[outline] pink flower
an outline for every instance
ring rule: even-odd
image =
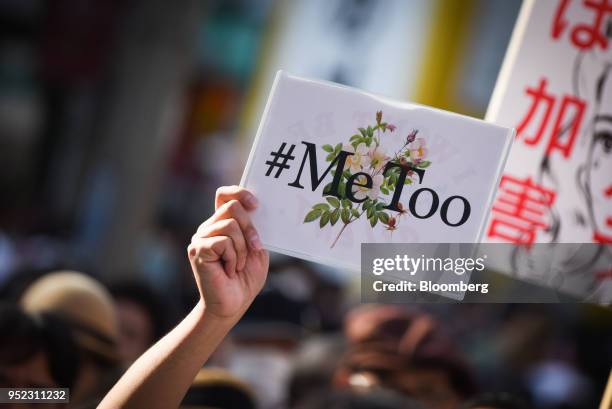
[[[406,141],[406,143],[409,144],[413,142],[416,138],[416,136],[418,132],[418,130],[414,130],[407,136]]]
[[[368,198],[375,200],[377,199],[380,193],[380,188],[384,180],[383,175],[379,174],[372,178],[372,187],[370,188],[364,187],[367,181],[366,176],[360,175],[357,177],[355,186],[357,189],[353,193],[356,199],[361,200]]]
[[[407,211],[404,206],[403,206],[401,202],[398,202],[397,206],[399,210],[400,215],[403,215],[407,213]]]
[[[386,229],[390,231],[393,231],[397,229],[397,221],[395,217],[390,217],[388,221]]]
[[[343,149],[344,151],[353,153],[353,155],[347,157],[346,164],[349,168],[352,173],[356,173],[370,166],[370,158],[368,149],[365,143],[361,143],[355,147],[351,145],[345,145]]]
[[[418,163],[424,159],[427,154],[425,139],[421,138],[417,138],[414,143],[410,150],[410,157],[414,163]]]
[[[396,126],[392,124],[387,124],[386,127],[386,129],[390,131],[390,132],[394,132],[396,130]]]
[[[370,165],[373,169],[378,170],[382,169],[385,166],[389,159],[385,152],[383,148],[376,146],[374,146],[369,149],[368,155],[370,159]]]

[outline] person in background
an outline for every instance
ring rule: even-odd
[[[486,393],[477,396],[462,405],[460,409],[530,409],[524,401],[513,395],[506,393]]]
[[[256,409],[257,406],[254,392],[248,385],[225,370],[217,368],[203,368],[198,373],[192,385],[187,392],[181,404],[181,409],[204,409],[208,408],[223,409]]]
[[[47,274],[32,283],[21,296],[20,303],[24,310],[35,317],[47,314],[51,314],[60,318],[66,323],[77,347],[77,354],[79,361],[79,369],[77,378],[71,390],[71,405],[78,408],[95,406],[116,380],[120,372],[121,365],[117,347],[118,325],[112,298],[106,289],[99,282],[84,274],[72,271],[59,271]]]
[[[42,314],[36,318],[24,312],[17,306],[10,304],[0,305],[0,364],[0,388],[72,388],[75,383],[79,369],[79,363],[76,345],[67,326],[61,319],[50,314]],[[13,407],[23,409],[40,406],[35,404],[18,403]],[[48,404],[44,407],[66,407],[59,404]],[[14,406],[6,404],[8,408]]]
[[[316,394],[304,403],[299,405],[296,409],[422,409],[422,406],[413,400],[387,390],[378,389],[362,393],[358,393],[354,391],[329,391],[325,393]]]
[[[347,339],[347,351],[334,376],[334,385],[341,389],[366,390],[381,387],[390,389],[419,401],[426,409],[456,409],[462,401],[472,396],[477,390],[471,371],[461,356],[433,318],[426,314],[408,311],[397,306],[380,305],[367,305],[356,308],[348,314],[345,323],[345,335]]]
[[[134,361],[169,330],[168,319],[168,313],[159,295],[150,287],[142,282],[131,281],[129,282],[121,282],[110,285],[109,289],[114,299],[119,326],[118,343],[118,349],[122,362],[129,364]]]
[[[287,384],[291,371],[294,355],[301,341],[305,336],[304,322],[308,309],[303,302],[298,302],[273,285],[276,273],[271,267],[271,273],[264,288],[257,297],[231,333],[231,352],[226,355],[226,364],[222,366],[250,384],[255,391],[258,403],[264,408],[281,408],[286,400]]]
[[[99,405],[100,409],[132,408],[165,409],[178,407],[198,372],[230,330],[240,319],[264,285],[269,267],[269,254],[263,247],[248,211],[257,206],[256,196],[242,188],[234,186],[218,188],[215,201],[215,213],[198,228],[187,250],[188,256],[199,292],[200,299],[190,313],[171,331],[134,362]]]
[[[341,358],[346,348],[344,340],[341,336],[331,335],[306,338],[295,355],[294,363],[288,384],[287,403],[289,408],[294,408],[314,395],[325,393],[331,389],[334,374]]]

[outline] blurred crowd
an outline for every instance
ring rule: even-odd
[[[586,409],[598,407],[612,362],[612,314],[609,309],[583,305],[497,305],[493,304],[381,305],[355,303],[348,289],[335,285],[303,262],[281,259],[273,263],[268,283],[249,311],[197,376],[182,403],[185,408],[314,408],[532,409]],[[119,282],[104,284],[89,275],[73,271],[32,271],[13,274],[0,289],[0,387],[70,387],[70,408],[94,408],[131,363],[178,322],[186,309],[141,281]]]
[[[211,213],[215,188],[238,181],[253,133],[268,90],[265,83],[279,67],[297,74],[331,80],[399,98],[414,98],[416,83],[432,97],[414,101],[483,116],[521,1],[330,0],[286,1],[262,0],[130,0],[6,0],[0,2],[0,387],[70,387],[70,408],[93,408],[130,364],[183,317],[198,299],[185,252],[194,228]],[[360,305],[356,276],[273,254],[268,282],[249,310],[198,375],[183,402],[184,407],[218,408],[381,409],[594,409],[598,404],[612,365],[612,311],[602,307],[576,304],[516,305],[488,304]],[[434,75],[427,83],[418,74],[426,50],[437,45]],[[430,33],[434,4],[440,3],[443,18]]]

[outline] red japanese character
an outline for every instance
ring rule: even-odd
[[[561,98],[560,105],[550,136],[546,149],[547,156],[554,150],[559,150],[566,158],[570,156],[575,141],[582,121],[586,105],[585,101],[573,95],[566,94]],[[546,89],[548,82],[546,78],[542,78],[537,88],[526,87],[526,92],[532,99],[531,105],[525,116],[517,127],[517,137],[523,136],[523,140],[526,145],[535,145],[539,144],[546,131],[552,113],[558,99],[554,95],[547,93]],[[526,128],[532,121],[534,116],[540,105],[543,105],[544,112],[537,127],[536,133],[532,136],[523,135]],[[573,109],[574,113],[568,128],[566,121]],[[563,138],[563,134],[568,130],[569,134],[568,138]]]
[[[552,36],[554,39],[558,39],[569,23],[564,18],[565,12],[569,4],[570,0],[561,0],[555,14],[552,30]]]
[[[528,87],[526,89],[526,94],[532,97],[532,103],[526,115],[517,127],[517,137],[522,135],[526,127],[531,121],[534,114],[541,103],[545,105],[544,109],[544,113],[536,134],[532,138],[525,137],[524,142],[528,145],[537,145],[543,135],[551,114],[555,101],[554,96],[546,93],[547,80],[542,78],[537,89]]]
[[[547,156],[555,149],[560,150],[564,157],[568,158],[570,155],[581,125],[587,102],[573,95],[564,95],[561,104],[546,151]],[[562,139],[563,129],[565,125],[564,121],[570,108],[574,109],[574,115],[570,120],[570,125],[568,129],[569,135],[564,142]]]
[[[494,215],[490,224],[487,236],[494,238],[499,238],[517,244],[531,245],[536,239],[537,230],[547,229],[549,225],[544,221],[546,212],[550,209],[555,199],[556,193],[533,182],[530,176],[523,180],[504,174],[499,187],[499,193],[495,204],[492,209]]]
[[[588,50],[596,46],[606,51],[609,44],[604,29],[604,20],[607,15],[612,13],[612,0],[583,0],[583,7],[590,9],[594,12],[594,20],[589,24],[585,23],[577,24],[573,27],[570,38],[572,44],[581,50]],[[571,0],[561,0],[555,14],[552,27],[551,34],[554,39],[558,39],[568,26],[568,22],[564,16]]]
[[[608,40],[602,32],[602,25],[604,18],[608,13],[612,13],[612,4],[611,0],[585,0],[584,5],[589,8],[592,8],[595,12],[595,18],[592,25],[584,24],[576,25],[571,36],[572,42],[578,47],[582,49],[590,49],[597,43],[601,49],[607,49],[608,45]]]

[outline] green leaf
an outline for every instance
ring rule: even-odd
[[[417,167],[422,168],[426,168],[430,166],[431,164],[431,162],[429,161],[422,161],[417,164]]]
[[[346,195],[346,184],[342,182],[340,182],[338,186],[338,192],[341,197],[345,197]]]
[[[372,218],[375,213],[375,206],[372,206],[367,209],[367,216],[368,218]]]
[[[382,223],[387,224],[388,224],[389,220],[389,216],[387,213],[383,212],[379,212],[378,214],[378,218]]]
[[[363,203],[362,208],[363,210],[367,210],[372,204],[371,200],[368,197]]]
[[[326,203],[318,203],[313,206],[313,209],[317,209],[323,211],[328,211],[329,209],[329,205]]]
[[[408,177],[407,176],[404,182],[404,185],[407,185],[412,184],[412,179],[411,179]]]
[[[350,137],[349,142],[352,142],[360,139],[361,137],[361,135],[355,134]]]
[[[332,185],[331,181],[330,183],[326,184],[323,189],[323,195],[326,195],[330,192]]]
[[[352,206],[352,202],[348,199],[343,199],[342,202],[342,206],[345,208],[351,208]]]
[[[322,146],[322,149],[327,152],[333,152],[334,149],[333,148],[330,144],[326,144]]]
[[[342,143],[339,143],[335,146],[334,151],[335,153],[339,153],[342,149]]]
[[[344,208],[343,210],[342,208],[341,217],[342,220],[345,224],[349,223],[350,219],[350,211],[348,208]]]
[[[354,208],[351,212],[352,212],[352,214],[355,218],[359,218],[360,216],[360,214],[358,210]]]
[[[366,137],[367,135],[366,129],[362,128],[358,128],[358,129],[363,137]]]
[[[370,126],[369,125],[366,131],[367,135],[371,138],[373,135],[373,128]]]
[[[320,209],[314,209],[307,213],[307,214],[304,219],[304,223],[308,223],[313,221],[320,217],[322,212]]]
[[[335,225],[338,220],[340,216],[340,209],[336,209],[331,213],[330,220],[332,226]]]
[[[377,203],[375,207],[375,211],[381,211],[386,205],[385,203],[379,202],[381,203]]]
[[[382,186],[380,187],[380,191],[386,195],[390,194],[389,193],[389,190],[386,188]]]
[[[373,228],[377,223],[378,222],[378,218],[374,215],[373,217],[369,218],[370,223]]]
[[[330,213],[326,212],[324,213],[323,213],[320,219],[320,223],[319,224],[322,229],[329,221],[330,219]]]
[[[338,208],[340,206],[340,202],[337,198],[332,196],[327,196],[329,197],[326,197],[327,202],[333,206],[334,208]]]

